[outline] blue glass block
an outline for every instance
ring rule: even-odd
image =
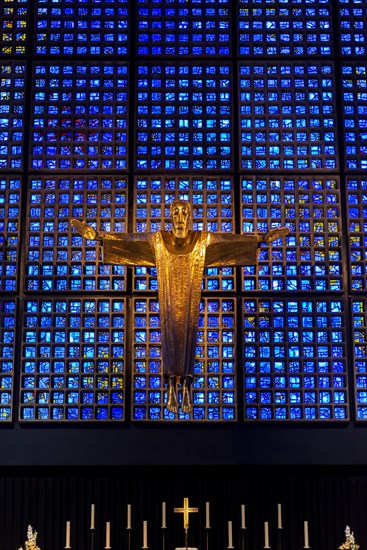
[[[228,407],[224,406],[223,408],[222,415],[223,420],[232,421],[230,420],[235,420],[235,411],[234,407]]]
[[[357,416],[358,420],[363,420],[367,419],[367,408],[358,407],[357,410]]]
[[[11,407],[5,407],[1,406],[0,409],[0,421],[11,421]]]
[[[358,404],[360,404],[367,403],[367,392],[362,392],[358,391],[357,394],[357,400]]]
[[[37,409],[37,416],[38,420],[48,420],[50,415],[49,414],[49,409],[44,407],[40,407],[38,408]]]
[[[269,420],[273,418],[273,413],[271,408],[260,407],[260,418],[263,420]]]
[[[149,407],[148,414],[149,419],[152,420],[161,420],[162,411],[161,410],[159,407]]]
[[[91,407],[82,407],[80,413],[81,411],[81,419],[84,420],[89,421],[94,419],[93,408]]]
[[[133,410],[133,416],[134,420],[142,420],[146,419],[146,416],[147,412],[145,408],[141,407],[134,407]]]
[[[96,419],[99,420],[108,420],[109,416],[108,415],[108,407],[97,407],[96,412]]]
[[[142,403],[146,403],[146,393],[144,392],[139,392],[135,391],[134,394],[134,403],[140,404]]]
[[[319,411],[320,417],[320,419],[329,419],[332,417],[331,413],[331,409],[327,407],[320,407]]]
[[[298,420],[302,419],[302,409],[297,407],[291,407],[290,410],[290,420]]]
[[[123,414],[124,416],[123,408],[119,407],[111,407],[111,419],[114,420],[119,421],[123,420]]]
[[[161,400],[161,395],[159,391],[155,392],[149,392],[148,402],[151,403],[155,404],[159,404]]]
[[[256,420],[258,417],[258,409],[256,408],[245,407],[245,418],[248,420]]]
[[[33,420],[35,416],[35,409],[33,408],[24,407],[20,410],[22,410],[22,419],[25,420]]]
[[[208,420],[220,420],[220,411],[219,407],[208,407],[207,416],[208,414]]]
[[[51,412],[51,420],[64,420],[64,409],[60,407],[52,407]]]
[[[78,420],[79,418],[79,409],[76,407],[68,407],[66,410],[66,419],[69,420]]]

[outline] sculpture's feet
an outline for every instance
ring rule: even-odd
[[[183,380],[182,391],[182,404],[181,406],[183,413],[191,413],[192,409],[191,397],[190,392],[190,386],[191,386],[190,382],[187,378]]]
[[[168,391],[167,408],[171,413],[177,414],[178,412],[178,403],[176,389],[175,385],[174,380],[173,378],[169,378],[168,385]]]

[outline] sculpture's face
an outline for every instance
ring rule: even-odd
[[[184,239],[187,237],[190,227],[190,221],[191,213],[189,204],[184,202],[176,202],[178,203],[173,203],[171,212],[172,216],[172,229],[173,235],[177,238]]]

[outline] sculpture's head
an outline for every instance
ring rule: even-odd
[[[174,237],[182,239],[186,238],[190,229],[192,225],[192,212],[191,205],[189,202],[182,200],[176,200],[171,203],[170,208],[170,213],[172,220],[172,232]]]

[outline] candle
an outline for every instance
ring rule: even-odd
[[[265,543],[264,548],[270,548],[269,543],[269,526],[268,522],[264,522],[264,533]]]
[[[277,504],[278,518],[278,529],[282,529],[282,517],[281,504],[279,503]]]
[[[110,522],[106,522],[106,538],[105,547],[106,549],[110,549],[111,548],[110,543]]]
[[[243,503],[241,506],[241,529],[246,529],[245,520],[245,506]]]
[[[127,529],[131,529],[131,504],[128,504],[127,509]]]
[[[228,548],[233,548],[232,533],[232,521],[228,521]]]
[[[162,502],[162,529],[166,529],[166,502]]]
[[[93,503],[91,506],[91,520],[90,529],[93,530],[95,529],[95,506]]]
[[[66,541],[65,548],[69,549],[70,547],[70,525],[71,525],[70,521],[67,521],[66,524]]]
[[[309,544],[308,527],[308,521],[304,521],[304,548],[309,548]]]
[[[208,502],[206,502],[206,528],[209,529],[210,529],[210,503]]]
[[[143,521],[143,548],[146,549],[148,548],[147,539],[147,521]]]

